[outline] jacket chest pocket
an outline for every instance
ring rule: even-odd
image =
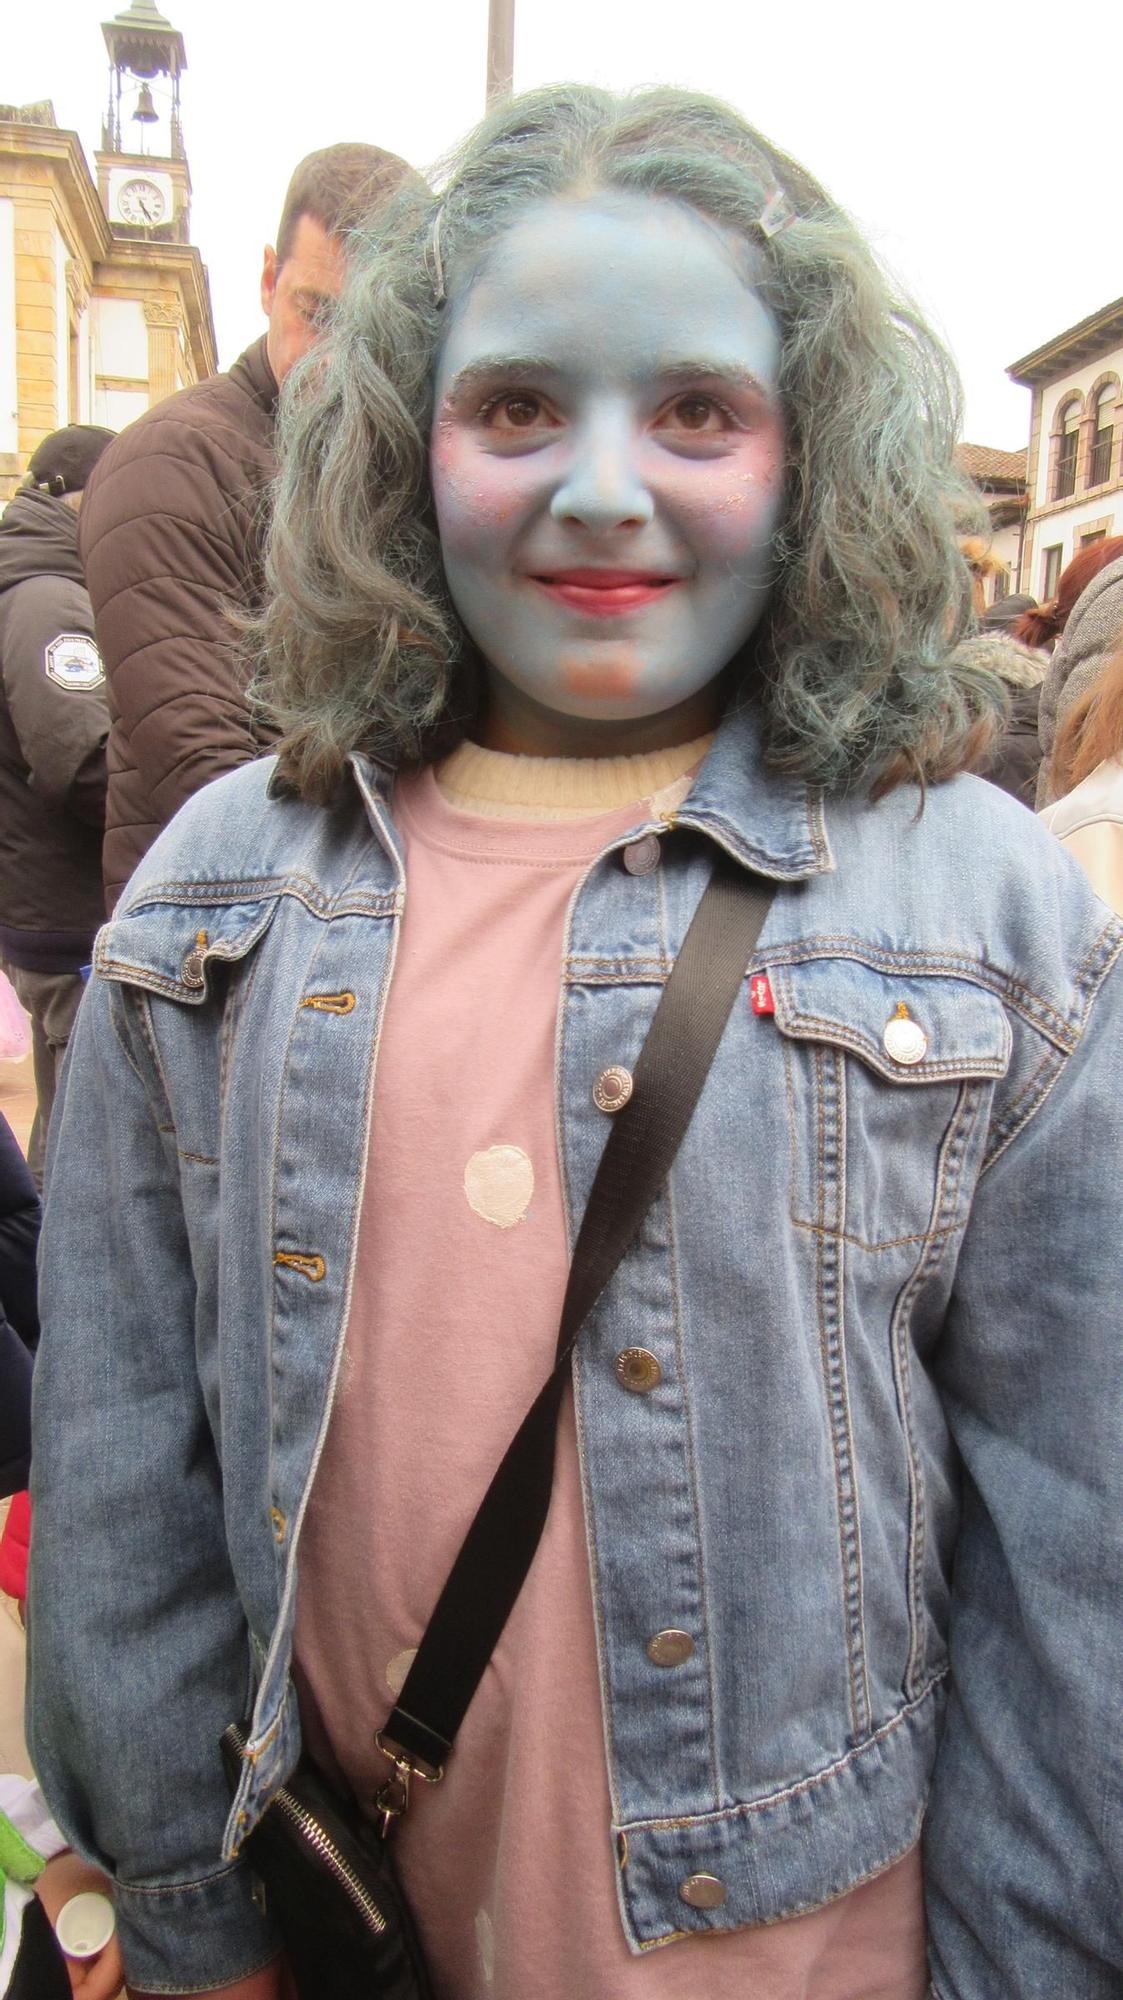
[[[967,1220],[993,1083],[1008,1067],[1011,1045],[1010,1027],[998,998],[967,979],[875,971],[855,960],[831,959],[771,968],[776,1023],[783,1040],[791,1167],[792,1220],[804,1227],[843,1237],[861,1248],[883,1250],[956,1233]]]

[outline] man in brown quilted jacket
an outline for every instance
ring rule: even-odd
[[[278,388],[288,371],[315,341],[344,280],[346,234],[366,221],[415,172],[397,156],[364,144],[340,144],[308,156],[296,170],[286,196],[275,248],[267,247],[260,291],[269,329],[232,367],[161,402],[122,432],[100,462],[82,505],[80,544],[109,691],[108,790],[103,864],[108,908],[159,831],[195,790],[267,748],[248,709],[227,607],[253,605],[258,593],[267,490],[274,471],[274,425]]]

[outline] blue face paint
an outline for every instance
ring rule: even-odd
[[[554,200],[527,211],[495,246],[454,301],[438,366],[431,473],[448,584],[458,612],[489,665],[492,711],[504,724],[488,738],[512,746],[568,752],[629,746],[629,723],[638,748],[692,734],[712,720],[714,682],[762,616],[770,585],[772,538],[782,498],[785,442],[777,390],[781,346],[775,322],[745,276],[749,253],[739,241],[677,203],[648,196],[598,194],[586,200]]]

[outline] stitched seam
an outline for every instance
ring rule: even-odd
[[[395,915],[401,902],[399,891],[363,892],[348,887],[336,898],[325,895],[309,877],[297,875],[283,878],[225,878],[194,883],[171,881],[145,890],[142,897],[121,913],[121,920],[129,921],[150,907],[211,905],[217,902],[248,903],[288,896],[300,902],[315,915],[329,917],[342,914],[364,914]]]
[[[796,1039],[818,1039],[814,1036],[797,1033],[800,1028],[827,1030],[826,1038],[833,1044],[842,1045],[868,1057],[872,1067],[889,1081],[901,1084],[923,1085],[934,1076],[979,1076],[996,1077],[1004,1074],[1006,1065],[998,1059],[987,1056],[953,1057],[929,1060],[912,1067],[886,1063],[877,1043],[831,1018],[793,1011],[792,1021],[784,1027]]]
[[[146,1897],[155,1899],[175,1897],[187,1892],[211,1886],[235,1873],[240,1864],[233,1861],[212,1872],[174,1884],[147,1884],[118,1879],[115,1886],[129,1897]]]
[[[836,1224],[844,1210],[845,1188],[843,1089],[842,1062],[835,1052],[815,1049],[818,1202],[822,1225],[817,1241],[817,1286],[821,1359],[830,1428],[836,1499],[852,1728],[855,1735],[865,1735],[871,1721],[863,1644],[862,1593],[858,1504],[842,1335],[842,1256],[837,1232],[827,1222],[828,1189],[833,1220]]]
[[[961,1232],[965,1226],[964,1222],[956,1222],[939,1231],[923,1231],[883,1241],[870,1242],[852,1232],[844,1230],[823,1230],[820,1225],[793,1215],[791,1219],[794,1227],[813,1234],[825,1233],[874,1255],[891,1249],[929,1241],[932,1237],[948,1238]]]
[[[817,1045],[813,1052],[814,1075],[815,1155],[815,1193],[820,1221],[815,1243],[817,1312],[820,1355],[830,1438],[838,1531],[838,1548],[841,1574],[851,1729],[854,1734],[859,1734],[858,1699],[849,1629],[849,1584],[845,1547],[844,1501],[834,1414],[827,1322],[826,1265],[833,1237],[825,1219],[826,1194],[825,1179],[826,1164],[825,1113],[822,1074],[825,1052]]]
[[[137,1011],[141,1032],[149,1051],[159,1082],[165,1106],[174,1126],[174,1115],[172,1111],[171,1097],[151,1018],[150,999],[144,993],[138,994]]]
[[[627,1834],[646,1831],[675,1831],[720,1824],[756,1815],[808,1793],[833,1780],[898,1730],[931,1696],[948,1675],[948,1669],[944,1668],[935,1673],[916,1698],[908,1702],[891,1718],[841,1757],[806,1778],[772,1792],[757,1800],[742,1802],[735,1806],[711,1813],[641,1820],[626,1823],[619,1829]]]
[[[118,1006],[124,1011],[127,1005],[126,996],[120,987],[112,986],[110,990],[109,1023],[114,1037],[123,1055],[148,1095],[148,1080],[144,1075],[122,1030],[122,1025],[118,1020]]]
[[[932,1224],[912,1272],[902,1286],[895,1304],[890,1333],[894,1377],[900,1418],[905,1439],[909,1497],[909,1539],[906,1588],[910,1635],[904,1682],[905,1693],[912,1696],[927,1666],[923,1591],[928,1525],[926,1488],[916,1430],[912,1392],[909,1336],[911,1307],[919,1289],[938,1263],[938,1248],[947,1241],[949,1230],[941,1219],[958,1192],[967,1139],[975,1119],[982,1092],[965,1084],[960,1091],[941,1144],[931,1214]]]
[[[1040,1064],[1028,1080],[1019,1096],[1008,1107],[991,1132],[993,1149],[985,1155],[980,1170],[980,1178],[992,1167],[1035,1114],[1065,1067],[1069,1056],[1054,1049],[1046,1049]]]
[[[667,1205],[672,1287],[675,1355],[682,1401],[687,1463],[695,1525],[696,1559],[699,1577],[709,1700],[706,1722],[711,1778],[715,1802],[721,1795],[722,1787],[714,1725],[717,1709],[717,1697],[711,1636],[704,1547],[701,1529],[702,1518],[692,1406],[682,1333],[679,1264],[672,1174],[664,1188]]]
[[[883,1874],[912,1851],[920,1837],[924,1815],[923,1807],[916,1816],[911,1834],[902,1846],[893,1848],[887,1855],[824,1901],[814,1899],[785,1904],[768,1917],[754,1921],[753,1929],[764,1929],[795,1916],[813,1913],[837,1903],[858,1888]],[[693,1931],[673,1931],[640,1944],[641,1953],[681,1938],[728,1934],[728,1928],[724,1931],[715,1926]]]
[[[206,1166],[215,1166],[219,1164],[217,1157],[207,1156],[183,1149],[177,1148],[178,1157],[185,1161]]]
[[[851,1490],[853,1557],[850,1615],[861,1689],[864,1728],[868,1731],[872,1720],[867,1664],[868,1658],[864,1612],[864,1571],[862,1545],[860,1489],[849,1392],[845,1313],[845,1274],[844,1235],[840,1227],[836,1235],[838,1323],[837,1339],[839,1376],[843,1406],[846,1448]],[[838,1191],[836,1203],[836,1221],[840,1226],[845,1218],[847,1203],[847,1072],[845,1062],[838,1059]]]
[[[1050,1003],[989,962],[964,955],[885,950],[856,940],[852,934],[819,933],[772,948],[770,966],[810,963],[823,958],[842,957],[888,975],[909,974],[960,979],[991,992],[1037,1026],[1043,1027],[1063,1048],[1072,1046],[1076,1032]]]

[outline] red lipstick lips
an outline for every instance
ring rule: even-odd
[[[654,602],[680,579],[676,577],[632,569],[574,568],[533,576],[531,580],[550,596],[576,610],[596,616],[609,617],[622,615]]]

